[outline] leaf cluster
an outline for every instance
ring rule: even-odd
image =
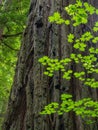
[[[72,111],[76,113],[76,115],[80,115],[82,118],[87,117],[94,117],[92,118],[98,117],[98,102],[96,101],[94,101],[90,98],[84,98],[77,101],[73,101],[72,99],[72,95],[68,94],[62,94],[61,97],[61,102],[62,100],[61,104],[54,102],[53,102],[46,106],[45,106],[44,110],[39,114],[49,114],[58,113],[56,114],[61,115],[66,112],[70,112]]]

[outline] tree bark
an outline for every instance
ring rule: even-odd
[[[7,111],[2,130],[97,130],[98,128],[97,124],[90,125],[86,125],[85,122],[83,122],[81,118],[76,116],[73,112],[62,115],[64,116],[59,116],[55,114],[50,116],[46,115],[40,115],[39,113],[43,108],[46,105],[52,101],[55,101],[60,102],[60,95],[63,93],[68,92],[73,94],[74,98],[74,100],[79,100],[84,94],[85,96],[85,89],[82,89],[82,84],[74,78],[69,82],[62,79],[61,72],[57,72],[52,78],[46,77],[43,73],[45,69],[38,61],[39,58],[45,55],[46,55],[53,58],[57,58],[62,59],[60,58],[68,57],[71,52],[73,52],[73,50],[71,46],[67,43],[67,36],[70,32],[77,34],[77,33],[80,29],[76,31],[77,30],[74,30],[72,26],[59,25],[51,24],[48,21],[48,16],[52,14],[54,11],[58,11],[66,18],[68,17],[64,11],[63,13],[63,8],[71,3],[71,0],[67,1],[63,0],[32,0],[31,2],[28,19],[28,23],[26,28],[23,34],[23,39],[18,59],[16,67],[14,80],[12,88],[10,95]],[[82,67],[78,67],[74,65],[73,65],[68,66],[71,67],[74,71],[82,69],[80,68]],[[86,88],[86,92],[90,93],[91,92],[87,89]],[[58,85],[60,89],[57,88]],[[95,91],[96,95],[98,94]]]

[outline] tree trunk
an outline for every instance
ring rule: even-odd
[[[70,82],[66,81],[64,81],[61,77],[61,72],[55,73],[54,77],[50,78],[44,75],[43,73],[45,69],[38,61],[39,58],[45,55],[46,55],[53,58],[57,58],[62,59],[60,58],[68,57],[71,52],[73,51],[71,46],[67,43],[67,36],[70,32],[77,34],[77,33],[80,29],[80,27],[77,32],[74,30],[72,26],[59,25],[51,24],[48,21],[48,16],[52,14],[53,12],[58,10],[66,19],[68,17],[64,11],[63,10],[64,7],[70,4],[71,0],[70,1],[66,0],[32,0],[29,12],[28,21],[28,23],[23,35],[23,39],[16,67],[14,81],[11,92],[9,100],[7,112],[3,126],[3,130],[97,130],[98,128],[97,124],[90,125],[86,125],[85,122],[82,121],[80,117],[76,117],[74,113],[66,113],[62,116],[59,116],[55,114],[50,116],[46,115],[40,115],[39,113],[44,107],[46,105],[52,101],[57,101],[58,103],[60,99],[60,95],[65,92],[69,92],[73,94],[75,100],[79,100],[84,94],[85,90],[83,89],[82,91],[82,86],[80,82],[73,78]],[[74,70],[79,70],[82,68],[72,65],[68,66],[70,67]],[[86,92],[89,93],[92,91],[86,89]],[[95,91],[96,95],[98,94]]]

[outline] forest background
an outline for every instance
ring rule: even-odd
[[[28,0],[13,0],[15,1],[7,0],[2,0],[4,1],[0,1],[0,130],[1,130],[1,127],[2,123],[5,113],[8,100],[8,99],[10,92],[12,84],[17,59],[21,42],[23,31],[24,30],[26,25],[26,21],[28,16],[30,1]]]

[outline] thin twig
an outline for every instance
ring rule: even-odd
[[[4,38],[13,37],[21,35],[23,32],[18,32],[20,33],[12,34],[7,34],[9,35],[3,34],[2,37]]]
[[[16,51],[20,51],[19,50],[14,48],[3,42],[3,44],[12,50]]]

